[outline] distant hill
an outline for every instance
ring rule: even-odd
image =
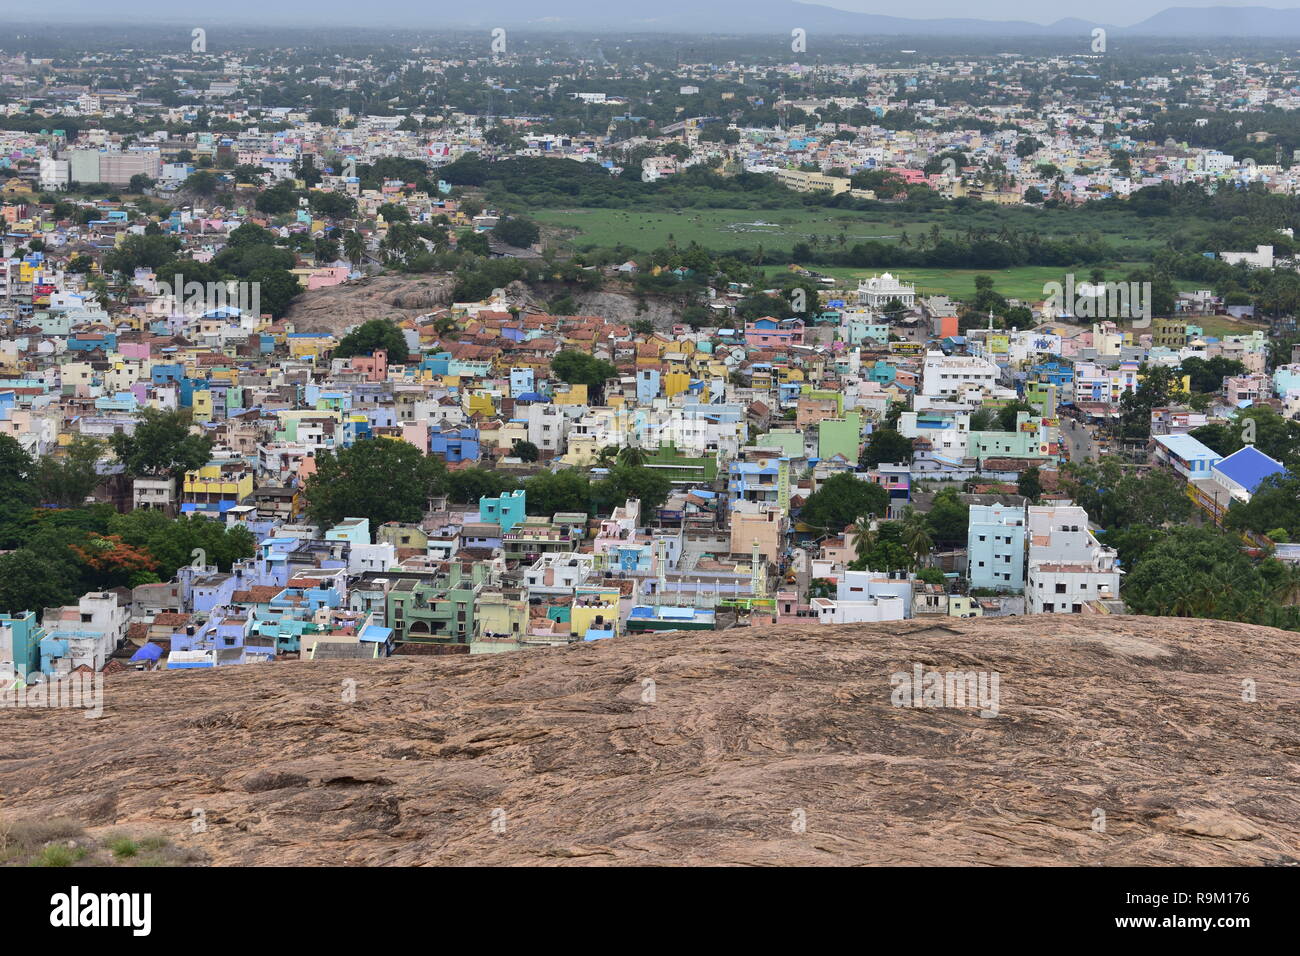
[[[435,1],[412,6],[409,0],[373,0],[360,8],[349,0],[318,0],[310,4],[292,0],[270,5],[258,0],[230,0],[203,14],[183,13],[169,0],[123,0],[112,7],[112,20],[119,24],[129,22],[263,25],[302,24],[306,12],[313,26],[362,25],[378,28],[400,26],[413,30],[504,27],[508,29],[682,33],[773,34],[784,43],[792,29],[835,31],[838,35],[944,37],[1085,37],[1098,25],[1119,36],[1183,37],[1204,39],[1300,37],[1300,10],[1262,7],[1171,7],[1133,26],[1122,28],[1071,17],[1048,24],[969,18],[916,19],[846,11],[819,4],[779,0],[714,0],[706,5],[694,0],[665,0],[634,8],[595,5],[586,0],[485,0],[469,5]],[[41,17],[103,23],[106,8],[98,0],[49,0],[41,5]],[[23,20],[23,14],[12,13],[12,20]]]

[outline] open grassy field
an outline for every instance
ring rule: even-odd
[[[788,251],[796,242],[808,242],[814,237],[834,248],[845,246],[871,239],[898,241],[905,233],[913,243],[937,225],[943,234],[959,235],[970,229],[1021,231],[1031,229],[1048,238],[1065,238],[1096,232],[1125,259],[1143,260],[1150,250],[1163,243],[1168,224],[1142,221],[1126,216],[1105,217],[1074,211],[1053,211],[1024,207],[984,207],[977,210],[938,209],[922,213],[899,206],[882,206],[869,211],[849,211],[816,207],[792,207],[771,209],[686,208],[649,212],[601,208],[555,208],[534,210],[530,215],[577,247],[625,244],[644,251],[663,246],[671,237],[681,246],[693,241],[713,250],[754,249],[760,245],[768,252]]]
[[[899,269],[894,273],[901,281],[915,284],[918,295],[945,295],[959,299],[973,298],[975,294],[975,276],[986,275],[994,279],[994,289],[1004,296],[1037,302],[1044,298],[1043,285],[1050,281],[1064,282],[1064,273],[1057,267],[1026,266],[1003,270],[924,269]],[[815,271],[832,276],[854,287],[858,280],[878,275],[882,270],[826,267],[813,267]]]
[[[671,236],[680,246],[694,242],[711,249],[754,248],[760,245],[774,251],[790,249],[795,243],[815,237],[835,244],[843,232],[847,246],[865,239],[898,239],[905,230],[914,238],[930,227],[929,223],[912,223],[905,227],[885,222],[874,222],[859,214],[816,208],[798,208],[769,210],[685,209],[647,215],[639,212],[593,208],[537,211],[536,218],[541,224],[573,231],[571,241],[576,245],[611,246],[622,243],[646,250],[663,246]]]

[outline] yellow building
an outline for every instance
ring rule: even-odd
[[[984,612],[977,599],[967,596],[954,594],[949,596],[948,607],[948,616],[959,618],[982,617]]]
[[[688,391],[692,377],[685,371],[674,369],[663,375],[661,381],[661,385],[664,395],[669,398]]]
[[[529,607],[523,591],[515,589],[485,589],[475,599],[474,618],[476,638],[480,640],[510,636],[517,639],[527,634],[529,619]]]
[[[464,407],[468,415],[479,413],[485,416],[493,416],[495,412],[495,406],[491,394],[485,391],[477,390],[467,394]]]
[[[554,405],[575,406],[588,405],[588,386],[584,384],[571,384],[562,390],[556,390],[551,397]]]
[[[575,594],[570,616],[570,636],[581,639],[591,630],[602,631],[606,630],[613,631],[616,637],[620,632],[619,613],[619,604],[621,593],[618,588],[599,588],[579,588]]]
[[[183,502],[201,505],[213,505],[225,501],[241,501],[253,493],[253,475],[240,464],[213,462],[197,470],[185,473],[183,484]]]
[[[332,335],[325,333],[294,333],[287,336],[290,357],[314,362],[320,355],[334,347],[336,341]]]
[[[206,389],[194,390],[192,400],[193,420],[200,423],[206,423],[212,421],[214,416],[214,410],[211,390]]]

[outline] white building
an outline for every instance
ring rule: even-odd
[[[1230,265],[1234,265],[1244,262],[1249,268],[1261,268],[1272,269],[1274,264],[1274,247],[1270,245],[1257,245],[1255,252],[1231,252],[1225,251],[1220,254],[1221,260]]]
[[[1033,506],[1028,508],[1029,557],[1026,590],[1029,613],[1083,613],[1091,601],[1119,599],[1121,570],[1117,567],[1117,552],[1101,545],[1088,528],[1088,516],[1083,508],[1073,505]]]
[[[55,159],[46,157],[40,159],[39,168],[39,183],[42,191],[54,191],[63,190],[68,187],[71,176],[70,163],[66,160]]]
[[[865,600],[853,601],[841,601],[818,597],[812,599],[811,604],[819,624],[871,623],[891,621],[902,621],[905,617],[905,601],[899,596],[882,596]]]
[[[892,300],[897,299],[907,310],[915,305],[915,285],[900,282],[894,275],[887,273],[860,281],[857,292],[858,304],[877,311],[883,310]]]
[[[992,392],[997,384],[1000,373],[998,366],[983,359],[965,356],[949,356],[937,351],[931,351],[926,354],[923,369],[922,392],[923,396],[953,398],[972,388]]]
[[[537,447],[540,452],[555,455],[562,454],[565,448],[565,435],[567,431],[567,420],[563,407],[552,404],[534,403],[526,406],[525,417],[527,425],[528,441]]]

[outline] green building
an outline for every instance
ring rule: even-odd
[[[839,455],[849,462],[858,461],[862,427],[860,412],[852,411],[844,414],[841,418],[821,420],[818,424],[818,457],[822,460],[827,460]]]
[[[423,644],[469,644],[475,635],[474,607],[476,596],[487,574],[487,566],[480,563],[463,564],[453,560],[442,569],[432,572],[403,572],[387,575],[396,578],[386,597],[385,624],[394,630],[394,643]]]

